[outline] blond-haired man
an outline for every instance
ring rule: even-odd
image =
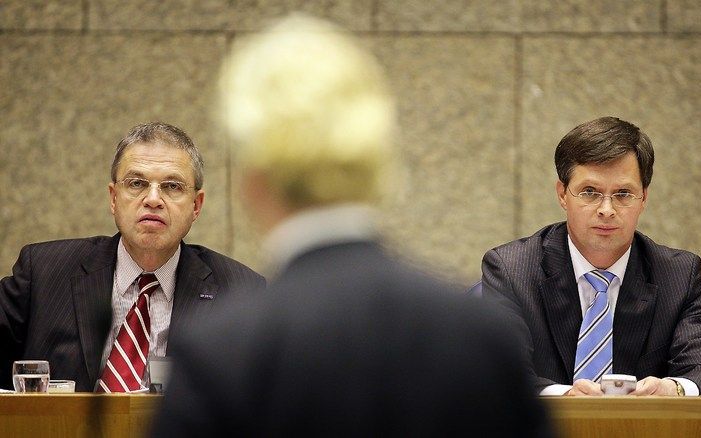
[[[369,207],[388,186],[394,116],[380,67],[352,38],[317,20],[297,16],[289,18],[237,50],[224,79],[231,112],[226,119],[240,147],[239,160],[244,169],[244,196],[252,213],[267,234],[266,247],[276,271],[267,294],[235,303],[205,331],[212,343],[201,343],[202,332],[186,339],[178,350],[172,380],[156,430],[156,436],[225,434],[260,435],[431,435],[489,429],[491,436],[534,436],[546,432],[539,404],[529,396],[529,386],[518,364],[519,357],[490,309],[388,257],[382,250]]]

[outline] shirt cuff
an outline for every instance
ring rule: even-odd
[[[699,396],[699,389],[697,385],[692,381],[688,379],[681,377],[666,377],[679,383],[684,389],[685,396]]]
[[[572,387],[572,385],[554,384],[546,387],[538,394],[541,396],[561,396],[566,394]],[[697,395],[698,393],[698,387],[697,389]],[[692,383],[693,386],[693,382]],[[686,387],[685,388],[686,391]]]

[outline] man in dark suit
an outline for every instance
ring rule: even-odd
[[[169,335],[190,328],[188,321],[211,310],[219,302],[218,295],[242,293],[264,287],[263,278],[242,264],[201,246],[185,244],[182,240],[201,211],[204,199],[201,155],[187,134],[172,125],[156,122],[136,126],[119,142],[112,167],[112,181],[109,185],[111,207],[119,233],[112,237],[103,236],[32,244],[23,248],[11,276],[0,280],[0,368],[3,386],[9,386],[11,361],[24,358],[49,360],[52,378],[76,380],[76,391],[92,391],[101,375],[118,333],[139,292],[135,282],[143,272],[153,272],[160,286],[150,295],[150,343],[147,352],[155,356],[165,356]]]
[[[382,249],[369,206],[379,195],[391,157],[392,109],[378,65],[349,38],[326,24],[306,17],[288,18],[235,52],[231,70],[224,78],[232,108],[230,122],[240,147],[238,161],[243,168],[244,201],[267,235],[264,245],[276,272],[265,294],[236,299],[210,324],[190,333],[174,349],[174,369],[154,431],[155,436],[269,435],[312,436],[437,435],[486,431],[491,436],[540,436],[548,434],[541,407],[532,396],[517,349],[494,309],[390,258]]]
[[[532,360],[532,370],[538,380],[537,387],[542,395],[602,395],[601,376],[609,373],[635,375],[639,381],[632,395],[698,396],[701,382],[701,281],[699,256],[659,245],[636,230],[638,218],[646,206],[653,167],[654,153],[650,140],[638,127],[617,118],[604,117],[577,126],[561,140],[555,151],[555,162],[559,179],[556,186],[558,199],[567,216],[567,222],[547,226],[533,235],[489,250],[483,258],[483,295],[503,304],[520,327],[521,340]],[[604,335],[592,344],[597,333]]]

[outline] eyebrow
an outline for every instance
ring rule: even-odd
[[[141,178],[146,180],[150,179],[142,172],[134,170],[130,170],[126,172],[123,178],[127,178],[132,177]],[[166,181],[175,181],[182,182],[186,183],[186,179],[180,175],[170,174],[161,180],[161,182]]]
[[[125,179],[127,177],[134,177],[145,178],[145,175],[142,173],[137,171],[129,170],[131,171],[127,171],[124,175]]]
[[[602,181],[590,179],[585,179],[577,185],[584,186],[591,186],[612,185],[616,185],[621,187],[626,186],[636,186],[637,183],[633,180],[626,181],[620,182],[615,182]]]

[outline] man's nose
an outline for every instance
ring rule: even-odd
[[[611,217],[615,215],[616,211],[613,205],[613,198],[610,196],[604,196],[597,210],[598,214],[607,217]]]
[[[148,188],[144,199],[144,203],[150,207],[154,207],[153,208],[161,206],[164,203],[162,198],[159,184],[155,183],[151,183]]]

